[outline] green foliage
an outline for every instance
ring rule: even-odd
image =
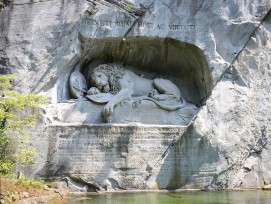
[[[15,179],[17,176],[13,173],[4,174],[0,173],[0,178],[13,179]]]
[[[8,159],[6,158],[0,158],[0,172],[3,174],[9,174],[11,171],[13,167],[13,165],[14,163]]]
[[[21,188],[25,188],[34,187],[40,188],[45,187],[43,186],[47,183],[43,180],[31,178],[26,179],[24,178],[20,178],[22,179],[18,179],[17,186],[18,184]]]
[[[12,175],[1,175],[0,173],[0,203],[12,204],[15,203],[20,203],[19,200],[29,197],[39,197],[42,195],[48,195],[52,194],[52,191],[48,188],[48,184],[53,185],[42,180],[30,178],[30,179],[23,178],[17,179]]]
[[[36,149],[32,147],[28,147],[30,148],[24,148],[20,149],[16,152],[14,156],[18,159],[19,164],[23,165],[25,164],[34,162],[34,160],[33,156],[37,154],[38,153]]]
[[[14,77],[14,75],[1,75],[0,78],[0,173],[6,174],[11,172],[15,160],[17,160],[19,164],[27,164],[33,161],[33,156],[37,153],[36,149],[28,147],[27,149],[26,144],[30,142],[30,141],[25,131],[26,127],[33,126],[37,115],[29,112],[29,108],[37,107],[45,103],[45,97],[35,94],[22,94],[12,90],[12,86],[11,81]]]

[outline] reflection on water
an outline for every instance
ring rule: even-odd
[[[74,196],[69,200],[68,204],[199,204],[261,204],[271,204],[271,191],[189,191],[187,192],[165,193],[158,192],[138,193],[112,193],[97,195],[91,195],[87,197],[83,196]]]

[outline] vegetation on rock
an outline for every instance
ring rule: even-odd
[[[66,195],[67,193],[66,191],[58,189],[52,186],[54,183],[48,183],[42,180],[30,178],[27,179],[25,178],[16,179],[14,175],[10,174],[11,175],[0,176],[0,204],[9,204],[20,203],[21,200],[28,200],[28,203],[34,203],[36,198],[37,204],[39,199],[43,197],[43,199],[40,199],[46,201],[47,204],[65,203],[66,199],[62,195]]]

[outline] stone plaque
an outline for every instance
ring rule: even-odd
[[[186,127],[178,126],[159,126],[143,125],[139,126],[115,125],[83,125],[79,127],[78,126],[51,126],[51,132],[55,134],[49,145],[49,161],[40,174],[50,174],[56,177],[66,175],[86,183],[94,184],[101,189],[131,189],[135,188],[142,189],[173,188],[180,187],[189,183],[193,183],[193,188],[198,187],[194,185],[193,180],[200,176],[204,176],[206,181],[214,172],[216,168],[209,165],[204,168],[205,156],[206,152],[213,151],[199,146],[203,143],[197,138],[182,138]],[[199,158],[196,162],[195,158]],[[213,155],[216,155],[214,151]]]

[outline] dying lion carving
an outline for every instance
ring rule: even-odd
[[[90,83],[92,87],[87,91],[87,94],[91,100],[95,101],[92,96],[101,94],[106,93],[110,95],[108,101],[103,110],[103,115],[107,118],[112,115],[115,106],[124,100],[133,97],[137,97],[137,100],[150,100],[163,109],[168,110],[176,110],[184,107],[187,103],[181,97],[181,93],[177,86],[170,81],[165,79],[159,78],[152,80],[140,77],[133,73],[132,71],[126,70],[116,65],[112,64],[102,64],[95,68],[91,73],[89,77]]]

